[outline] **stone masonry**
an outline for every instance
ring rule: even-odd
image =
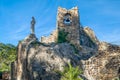
[[[58,9],[57,20],[57,30],[56,30],[48,37],[44,37],[44,35],[41,39],[41,42],[48,43],[55,42],[57,40],[58,32],[59,31],[64,30],[67,34],[68,32],[67,39],[67,40],[71,42],[73,44],[78,44],[79,46],[80,42],[80,34],[79,36],[80,25],[78,9],[77,7],[71,8],[73,9],[68,10],[64,8],[59,7]],[[71,22],[69,24],[65,24],[64,21],[64,20],[67,15],[71,15],[70,16],[68,16],[68,20],[69,18]]]

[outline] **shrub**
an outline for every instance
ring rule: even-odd
[[[64,30],[62,30],[58,32],[58,36],[57,43],[60,43],[67,42],[67,41],[66,37],[68,33],[64,32]]]
[[[80,67],[71,67],[73,66],[69,63],[67,68],[66,66],[63,72],[61,72],[62,78],[61,76],[61,80],[83,80],[78,76],[83,72],[78,68]]]

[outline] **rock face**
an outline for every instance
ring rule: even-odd
[[[112,45],[107,43],[101,42],[99,45],[100,48],[99,49],[97,52],[97,54],[87,60],[84,60],[82,61],[84,66],[84,72],[85,76],[89,79],[87,80],[112,80],[116,78],[117,77],[119,77],[120,79],[120,71],[119,73],[120,65],[120,47],[116,46],[117,45]]]
[[[65,43],[57,44],[56,43],[50,44],[44,44],[38,41],[36,37],[35,39],[35,35],[29,35],[25,40],[20,43],[19,42],[18,49],[17,64],[14,68],[14,69],[18,69],[13,71],[14,73],[13,75],[15,75],[16,72],[17,73],[16,78],[13,76],[13,78],[12,80],[42,80],[59,80],[59,74],[54,71],[59,70],[61,70],[62,71],[64,66],[68,63],[70,62],[74,64],[72,65],[76,65],[79,64],[79,57],[75,54],[73,46],[72,47],[69,43]],[[31,39],[32,38],[34,39]]]
[[[79,75],[84,77],[84,80],[111,80],[115,78],[120,77],[120,46],[114,45],[104,42],[100,42],[97,38],[92,30],[88,27],[80,27],[79,21],[74,21],[74,19],[72,19],[76,14],[77,15],[77,20],[79,20],[78,13],[78,9],[76,8],[70,9],[72,10],[68,10],[61,8],[59,8],[59,12],[63,12],[58,15],[58,27],[49,37],[42,37],[40,42],[36,37],[35,34],[31,34],[18,44],[17,58],[15,62],[12,63],[11,68],[12,66],[11,75],[11,80],[60,80],[61,76],[57,71],[63,71],[65,66],[67,66],[67,63],[71,63],[74,66],[79,66],[83,71],[83,75]],[[66,37],[65,37],[67,41],[61,42],[57,42],[59,34],[59,30],[60,31],[62,30],[67,33],[68,33]],[[59,23],[59,21],[62,21],[61,18],[64,22],[64,14],[66,17],[66,14],[70,16],[66,18],[68,19],[66,23]],[[73,15],[73,11],[75,14],[75,15]],[[77,24],[74,23],[78,22],[77,23]],[[62,25],[64,26],[59,26]]]

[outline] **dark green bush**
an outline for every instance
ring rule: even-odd
[[[60,43],[67,42],[67,41],[66,37],[68,33],[64,32],[64,30],[62,30],[58,32],[58,36],[57,43]]]

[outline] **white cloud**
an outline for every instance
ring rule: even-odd
[[[25,37],[27,35],[25,34],[29,32],[28,26],[27,28],[27,25],[22,25],[24,26],[19,27],[15,30],[11,30],[13,31],[8,34],[12,36],[7,37],[11,40],[19,40]]]
[[[109,32],[111,33],[108,33],[104,34],[106,33],[102,34],[104,33],[100,33],[98,34],[102,37],[100,37],[102,41],[103,41],[103,40],[111,43],[112,42],[120,41],[120,36],[119,38],[120,34],[120,29],[116,29],[112,31]]]

